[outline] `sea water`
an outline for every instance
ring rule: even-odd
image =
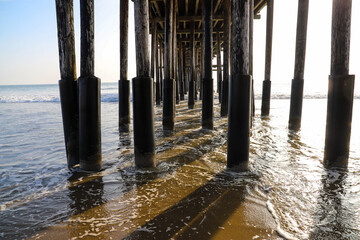
[[[119,232],[119,236],[126,236],[136,229],[162,239],[172,236],[183,236],[224,239],[220,232],[228,228],[233,216],[241,213],[237,210],[243,202],[243,196],[253,199],[254,203],[265,207],[275,222],[276,233],[265,232],[262,239],[270,239],[280,237],[291,239],[360,239],[360,110],[360,100],[356,97],[354,106],[349,165],[347,170],[327,171],[323,166],[323,153],[325,137],[327,94],[306,95],[303,106],[302,129],[298,132],[292,132],[287,127],[290,103],[288,94],[281,92],[272,95],[270,117],[265,119],[260,118],[261,101],[257,95],[256,112],[251,132],[250,155],[250,168],[248,173],[234,173],[226,170],[226,149],[227,119],[220,118],[218,99],[214,100],[214,131],[201,131],[200,100],[195,110],[188,110],[186,100],[177,108],[176,131],[171,134],[162,131],[161,106],[155,106],[155,127],[158,164],[154,170],[139,170],[134,167],[133,144],[132,133],[119,135],[118,124],[117,83],[103,83],[102,87],[101,106],[103,170],[98,173],[85,173],[67,170],[58,85],[0,86],[0,239],[21,239],[40,236],[43,232],[53,228],[67,233],[66,237],[70,239],[88,238],[107,239],[110,232]],[[240,229],[231,229],[229,238],[239,239]],[[244,217],[251,227],[261,229],[250,221],[257,217],[250,214]],[[205,219],[212,219],[208,212],[214,212],[218,214],[211,224]],[[250,239],[260,239],[259,235],[254,233]],[[223,199],[234,199],[230,202],[222,204]]]

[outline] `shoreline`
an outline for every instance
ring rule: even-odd
[[[259,190],[259,176],[253,173],[236,173],[227,171],[224,153],[226,149],[226,142],[220,141],[226,133],[224,126],[226,119],[216,118],[215,125],[217,130],[212,132],[202,131],[197,120],[202,105],[198,101],[195,110],[188,110],[185,101],[176,110],[182,112],[177,118],[177,122],[184,121],[188,124],[178,128],[174,134],[157,139],[157,154],[158,164],[156,169],[150,170],[137,170],[132,166],[126,166],[118,169],[118,173],[126,175],[136,181],[124,194],[98,205],[90,208],[40,232],[29,239],[79,239],[83,238],[112,239],[191,239],[195,238],[208,239],[235,239],[241,236],[241,239],[282,239],[276,232],[276,223],[267,208],[267,195]],[[91,185],[94,179],[84,177],[77,181],[77,186],[84,184]],[[97,177],[104,178],[117,173],[113,172],[108,174],[105,171]],[[127,151],[126,157],[131,159],[132,151]],[[169,142],[173,143],[174,147],[167,146]]]

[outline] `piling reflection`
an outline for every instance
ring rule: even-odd
[[[130,146],[131,145],[131,141],[132,135],[129,131],[125,132],[120,132],[119,135],[119,146],[118,150],[122,147]]]
[[[322,189],[318,201],[318,206],[315,215],[313,230],[310,235],[310,239],[359,239],[359,233],[356,219],[354,214],[350,208],[350,204],[345,196],[347,195],[346,188],[346,181],[348,173],[346,171],[338,170],[327,170],[323,176],[322,181]]]
[[[249,192],[254,187],[258,177],[250,173],[246,174],[242,176],[224,171],[218,174],[211,180],[207,182],[169,208],[164,211],[141,226],[124,239],[168,239],[172,238],[181,239],[193,239],[194,237],[202,239],[208,238],[224,228],[218,228],[224,225],[226,221],[239,207],[244,201]],[[138,207],[138,214],[142,216],[147,216],[143,211],[149,211],[143,206],[144,202],[140,201],[136,203]],[[144,198],[144,192],[138,192],[139,199]],[[144,199],[152,199],[153,197],[149,196]],[[233,231],[239,232],[239,228]],[[147,194],[153,194],[148,192]]]
[[[76,215],[95,207],[105,203],[106,202],[103,198],[104,192],[104,184],[101,176],[92,177],[85,173],[81,173],[77,172],[72,175],[68,180],[70,182],[69,191],[69,197],[70,201],[69,208],[71,212],[71,215]],[[78,184],[74,184],[74,182],[78,182]],[[85,179],[89,177],[91,179]]]
[[[288,138],[287,142],[289,145],[289,147],[287,147],[288,152],[291,159],[291,160],[295,162],[300,159],[304,156],[302,146],[303,148],[303,144],[301,140],[301,136],[299,131],[297,131],[289,130],[288,134]]]

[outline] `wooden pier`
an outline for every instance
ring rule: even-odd
[[[274,7],[276,9],[277,0],[134,0],[134,13],[129,13],[129,0],[120,0],[120,67],[119,90],[119,132],[128,132],[133,129],[135,155],[134,164],[141,168],[156,167],[154,123],[154,105],[162,105],[163,131],[175,131],[176,107],[181,101],[187,101],[188,108],[192,110],[197,100],[202,102],[202,128],[209,131],[213,130],[214,103],[213,58],[217,58],[217,92],[221,106],[220,116],[228,118],[228,138],[227,167],[243,171],[247,170],[249,159],[250,130],[254,114],[253,63],[253,30],[253,20],[259,18],[262,9],[266,6],[267,12],[265,71],[263,82],[261,117],[270,117],[272,40]],[[73,6],[73,0],[56,0],[60,69],[61,80],[59,82],[68,168],[74,168],[78,163],[83,170],[98,171],[102,168],[101,159],[100,79],[94,76],[94,0],[80,0],[81,20],[81,53],[80,78],[76,75]],[[328,167],[346,167],[349,152],[354,84],[354,76],[349,74],[351,10],[352,0],[333,0],[333,11],[331,59],[331,72],[329,78],[329,89],[324,164]],[[290,130],[299,130],[301,126],[301,119],[304,79],[309,0],[299,0],[298,9],[294,76],[292,81],[289,126]],[[135,15],[136,49],[128,49],[128,28],[129,14]],[[128,50],[136,53],[137,76],[130,81],[128,77]],[[130,125],[130,88],[132,86],[133,126]]]

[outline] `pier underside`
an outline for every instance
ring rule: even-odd
[[[191,34],[191,21],[195,21],[195,40],[196,48],[199,48],[202,41],[203,33],[202,0],[177,0],[177,6],[174,6],[177,14],[177,28],[176,33],[178,42],[182,42],[185,48],[189,48],[191,40],[190,36]],[[160,42],[164,43],[165,13],[165,0],[149,0],[150,8],[150,31],[151,33],[155,22],[158,28],[157,32]],[[214,56],[216,55],[217,41],[217,33],[220,33],[221,47],[223,43],[224,33],[224,18],[223,13],[225,4],[225,0],[213,0],[213,40]],[[256,19],[261,17],[259,12],[267,5],[267,0],[254,0],[254,18]],[[189,58],[188,54],[186,58]]]

